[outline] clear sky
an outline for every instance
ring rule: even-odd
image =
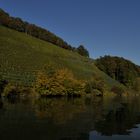
[[[77,47],[78,45],[82,44],[89,50],[91,58],[96,58],[100,56],[107,55],[115,55],[124,57],[131,60],[136,63],[140,65],[140,0],[0,0],[0,7],[5,10],[13,16],[21,17],[22,19],[46,28],[62,38],[66,41],[73,46]]]

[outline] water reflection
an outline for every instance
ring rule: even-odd
[[[0,109],[4,108],[3,107],[3,103],[1,99],[0,100]]]
[[[0,112],[0,139],[5,140],[9,139],[14,140],[15,138],[21,140],[23,139],[46,140],[95,140],[93,139],[99,140],[114,139],[112,140],[121,139],[139,139],[140,137],[139,133],[140,129],[140,98],[131,98],[109,97],[102,98],[96,97],[98,98],[85,97],[87,98],[75,98],[71,99],[63,98],[52,98],[54,99],[49,98],[31,99],[9,100],[0,100],[0,108],[4,108],[5,111]]]
[[[85,111],[85,107],[84,100],[81,100],[81,98],[72,99],[72,100],[66,98],[56,99],[58,98],[54,99],[47,98],[49,99],[43,98],[41,99],[40,99],[36,101],[35,102],[34,107],[35,105],[35,110],[36,116],[40,119],[42,119],[47,118],[52,120],[53,122],[53,123],[57,124],[61,124],[65,123],[69,120],[71,120],[74,116],[76,114],[81,113]]]
[[[105,119],[97,122],[95,126],[96,131],[100,132],[102,136],[103,135],[109,136],[117,134],[122,135],[130,135],[131,133],[130,129],[133,128],[137,127],[136,125],[140,123],[140,113],[139,115],[140,110],[139,109],[140,105],[138,104],[139,102],[139,100],[135,98],[133,99],[121,102],[120,104],[115,103],[114,108],[114,109],[109,111],[105,117]],[[123,103],[124,102],[126,103]]]
[[[131,135],[121,135],[115,134],[117,135],[108,136],[102,135],[96,131],[94,131],[90,132],[89,140],[108,140],[109,139],[116,140],[120,139],[118,140],[139,140],[140,138],[140,133],[139,135],[140,129],[140,125],[137,125],[137,127],[129,130],[131,133]]]

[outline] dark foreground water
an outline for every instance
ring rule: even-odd
[[[53,99],[32,99],[13,100],[0,100],[0,140],[140,140],[140,97],[126,98],[113,97],[99,98],[93,99],[89,97],[84,98],[68,99],[65,98]]]

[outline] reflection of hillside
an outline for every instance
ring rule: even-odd
[[[132,128],[136,126],[136,124],[140,123],[140,105],[139,98],[118,98],[110,97],[98,98],[100,97],[94,98],[87,97],[85,98],[73,98],[75,99],[57,98],[53,99],[49,98],[45,99],[45,98],[40,99],[24,100],[18,100],[18,102],[12,102],[8,100],[3,100],[3,106],[0,110],[0,136],[6,139],[16,138],[21,140],[30,139],[36,140],[40,139],[55,140],[89,140],[89,132],[98,132],[104,135],[115,135],[113,134],[129,135],[131,130],[137,132]]]
[[[104,116],[104,120],[101,120],[95,123],[95,130],[99,132],[103,135],[109,136],[117,134],[122,135],[129,135],[132,133],[129,130],[136,127],[136,125],[140,123],[140,106],[139,99],[134,98],[134,99],[129,100],[128,98],[127,102],[128,101],[127,103],[123,103],[123,100],[119,100],[115,102],[117,103],[115,104],[113,109],[108,111]]]
[[[52,119],[54,123],[63,123],[73,118],[73,116],[77,114],[78,113],[84,112],[85,110],[85,106],[83,100],[76,98],[78,99],[73,99],[69,100],[65,98],[61,99],[47,99],[44,98],[40,99],[35,102],[35,106],[36,106],[35,110],[37,117],[41,118],[39,119],[47,118]]]
[[[52,129],[55,134],[56,135],[52,134],[53,139],[55,140],[64,139],[68,139],[68,138],[73,140],[77,139],[84,140],[88,140],[88,134],[91,129],[94,129],[94,124],[95,120],[100,120],[102,111],[103,109],[103,100],[102,98],[98,98],[93,100],[89,98],[83,99],[79,98],[71,99],[66,99],[60,98],[62,99],[40,99],[35,102],[36,106],[35,110],[36,116],[40,118],[41,120],[46,119],[44,120],[49,120],[49,122],[52,122],[52,126],[50,127],[49,134],[51,134]]]
[[[0,100],[0,109],[4,108],[3,107],[3,103],[1,99]]]
[[[51,132],[52,130],[57,133],[54,137],[52,133],[52,135],[53,139],[62,138],[77,139],[83,136],[83,139],[87,140],[88,138],[88,133],[93,130],[95,130],[99,132],[103,135],[108,135],[108,136],[116,134],[124,135],[128,135],[132,132],[128,131],[136,126],[135,125],[139,123],[140,122],[140,118],[138,115],[140,104],[138,99],[134,98],[134,99],[112,98],[107,99],[99,98],[94,99],[88,98],[80,99],[82,98],[70,99],[62,98],[60,99],[40,99],[36,101],[35,102],[35,111],[37,118],[41,119],[42,120],[49,120],[52,125],[50,131]]]

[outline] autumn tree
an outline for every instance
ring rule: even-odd
[[[0,10],[0,24],[8,27],[9,22],[10,18],[9,19],[9,14],[4,11],[1,9]]]
[[[77,80],[74,76],[72,72],[65,68],[61,68],[63,69],[54,70],[56,71],[50,75],[50,74],[46,72],[39,72],[37,75],[35,86],[36,91],[42,96],[79,96],[83,94],[83,90],[85,85],[83,81],[79,80]]]

